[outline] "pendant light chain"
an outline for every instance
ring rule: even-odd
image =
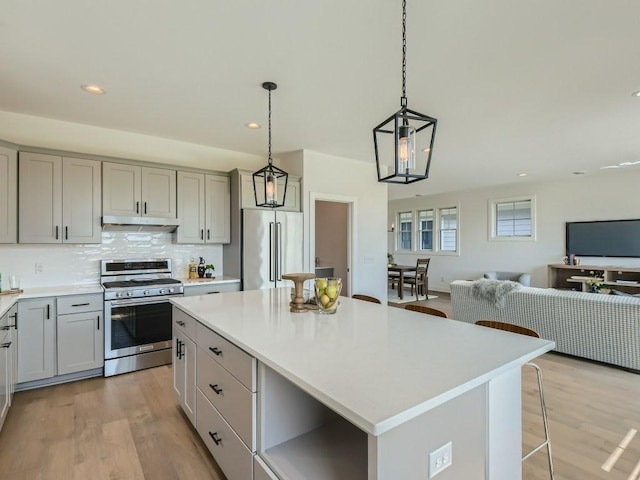
[[[269,89],[268,92],[268,162],[270,166],[272,163],[272,150],[271,127],[271,89]]]
[[[403,10],[402,21],[402,97],[401,102],[402,106],[406,106],[406,0],[403,0],[402,6]]]

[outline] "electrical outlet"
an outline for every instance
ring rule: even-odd
[[[434,477],[452,464],[452,443],[451,441],[441,447],[429,453],[429,474],[428,478],[430,479]]]
[[[43,273],[44,270],[43,265],[42,263],[36,263],[35,266],[35,273],[38,274]]]
[[[441,278],[441,282],[444,283],[445,282],[445,278],[443,275]]]

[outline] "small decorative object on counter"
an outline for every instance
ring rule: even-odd
[[[204,258],[202,257],[200,257],[200,262],[198,265],[197,269],[197,273],[199,278],[203,278],[205,274],[206,266],[205,268]]]
[[[295,294],[292,301],[289,303],[290,307],[290,312],[297,313],[302,313],[307,312],[308,308],[305,306],[304,291],[303,286],[305,281],[315,278],[315,274],[311,273],[291,273],[287,274],[283,274],[282,277],[285,280],[290,280],[294,282]]]
[[[192,263],[189,263],[189,273],[188,278],[193,279],[198,278],[198,274],[197,269],[198,265],[192,261]]]
[[[337,310],[339,303],[338,299],[341,291],[342,285],[341,278],[333,277],[327,278],[317,278],[315,281],[315,285],[316,301],[321,313],[328,314],[334,314]]]
[[[205,265],[205,277],[207,278],[211,278],[213,277],[213,273],[215,270],[215,266],[212,264],[209,264]]]

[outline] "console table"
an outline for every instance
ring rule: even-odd
[[[640,268],[630,268],[615,266],[600,266],[578,265],[550,264],[548,267],[548,285],[552,288],[570,290],[589,291],[589,286],[587,280],[594,277],[600,279],[604,285],[617,290],[633,294],[640,293]]]

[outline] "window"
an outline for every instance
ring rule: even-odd
[[[398,223],[399,227],[398,232],[398,250],[412,250],[412,235],[413,225],[412,212],[402,212],[398,214]]]
[[[440,226],[440,251],[457,252],[457,207],[452,207],[450,208],[444,208],[439,210]]]
[[[535,205],[533,197],[525,197],[512,199],[496,200],[491,202],[491,232],[490,239],[513,240],[529,240],[534,239],[534,219]]]
[[[433,210],[422,210],[418,212],[418,248],[421,250],[433,250],[433,226],[434,214]]]

